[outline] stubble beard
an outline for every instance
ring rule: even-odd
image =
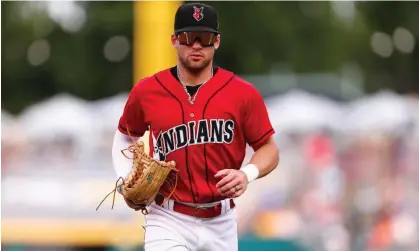
[[[190,72],[190,73],[197,74],[201,72],[210,65],[211,61],[211,60],[206,59],[201,62],[198,63],[192,62],[186,58],[179,58],[180,60],[180,62],[184,68]]]

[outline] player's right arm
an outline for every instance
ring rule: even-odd
[[[118,178],[125,178],[131,170],[133,163],[132,159],[130,159],[124,156],[121,151],[127,148],[134,143],[133,138],[136,142],[148,130],[148,126],[144,118],[144,113],[141,105],[140,92],[142,82],[140,82],[132,89],[125,104],[122,115],[119,120],[119,123],[115,132],[112,147],[112,160],[114,169]],[[131,207],[135,209],[135,205],[127,200],[127,204]],[[124,153],[129,156],[129,151]]]

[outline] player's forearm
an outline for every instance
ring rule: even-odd
[[[264,177],[271,172],[278,166],[279,160],[279,150],[276,144],[272,138],[267,141],[268,142],[258,149],[253,155],[248,165],[242,169],[247,175],[250,182],[255,179]]]
[[[132,145],[133,143],[132,139],[128,136],[122,133],[118,130],[116,130],[114,137],[112,149],[112,154],[113,166],[115,170],[116,174],[118,178],[120,177],[125,178],[131,170],[133,162],[132,159],[130,159],[124,156],[121,151],[128,148],[128,146]],[[125,150],[124,154],[131,158],[132,154]],[[134,139],[137,140],[137,138]]]

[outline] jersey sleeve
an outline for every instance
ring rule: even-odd
[[[123,134],[130,135],[136,137],[142,137],[147,130],[149,125],[145,122],[143,110],[141,106],[139,88],[139,83],[132,89],[125,104],[122,115],[119,120],[118,129]]]
[[[250,94],[248,96],[247,101],[245,106],[244,117],[244,134],[246,141],[255,151],[263,145],[269,137],[273,135],[275,132],[271,123],[265,103],[263,98],[256,88],[252,86]]]

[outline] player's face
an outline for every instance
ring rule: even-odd
[[[213,59],[215,51],[219,46],[220,42],[220,35],[208,32],[186,32],[175,35],[172,35],[172,45],[176,48],[178,55],[179,60],[182,65],[187,69],[193,72],[198,72],[202,70],[208,66]]]

